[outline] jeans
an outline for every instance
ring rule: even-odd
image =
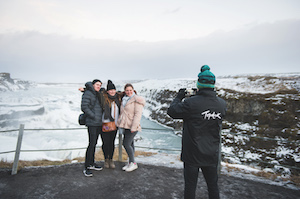
[[[129,163],[131,162],[135,162],[134,157],[135,150],[134,143],[134,138],[138,131],[131,133],[131,130],[129,129],[125,129],[124,134],[123,145],[128,155],[129,159]]]
[[[117,130],[110,132],[105,132],[101,133],[102,143],[102,148],[104,155],[105,159],[112,159],[113,157],[115,146],[115,141]]]
[[[86,151],[85,163],[85,167],[87,167],[94,164],[95,151],[96,147],[96,146],[100,132],[102,132],[102,130],[101,126],[98,127],[94,126],[90,126],[92,127],[88,127],[89,143],[89,144]]]
[[[184,181],[185,179],[184,198],[187,199],[194,199],[198,180],[199,168],[191,165],[187,163],[184,163]],[[217,182],[218,182],[217,166],[209,166],[207,167],[200,167],[202,171],[204,177],[206,181],[207,187],[208,189],[209,199],[219,199],[219,190]]]

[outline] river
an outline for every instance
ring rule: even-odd
[[[0,119],[1,131],[13,129],[18,129],[20,124],[25,124],[25,130],[22,144],[20,160],[35,160],[40,159],[61,160],[67,158],[71,159],[76,157],[85,155],[85,149],[74,150],[70,151],[46,151],[49,149],[86,148],[88,143],[87,129],[57,130],[30,130],[33,129],[41,129],[84,128],[84,126],[78,126],[77,119],[80,112],[81,93],[76,89],[81,85],[77,84],[63,84],[65,85],[55,84],[50,85],[44,84],[38,84],[37,86],[28,90],[2,92],[0,98]],[[136,144],[137,150],[142,150],[169,153],[179,153],[181,146],[181,138],[174,134],[172,130],[146,118],[143,116],[141,121],[142,131],[137,134],[136,139]],[[1,152],[11,151],[15,150],[17,141],[18,131],[13,132],[8,132],[0,133],[0,159],[10,161],[14,159],[14,153],[7,153],[1,154]],[[101,139],[98,140],[98,147],[102,144]],[[44,150],[37,152],[31,150]],[[116,139],[116,144],[118,144],[118,139]]]

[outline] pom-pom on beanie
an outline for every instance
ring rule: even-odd
[[[109,90],[116,89],[115,85],[113,84],[111,80],[108,80],[107,87],[107,92]]]
[[[215,75],[211,72],[210,71],[210,67],[208,65],[204,65],[201,67],[201,71],[198,75],[197,87],[198,89],[205,88],[214,88],[215,86]]]

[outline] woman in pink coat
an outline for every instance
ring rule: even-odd
[[[130,84],[126,84],[124,88],[125,92],[125,96],[122,98],[122,102],[120,110],[120,115],[117,124],[120,129],[124,134],[123,145],[128,155],[129,159],[129,161],[127,165],[122,168],[125,171],[129,172],[134,170],[138,168],[137,164],[134,159],[135,148],[134,145],[134,138],[138,131],[141,131],[141,127],[140,122],[142,115],[143,108],[145,104],[145,99],[142,97],[137,95],[132,85]]]

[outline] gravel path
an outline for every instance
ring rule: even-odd
[[[122,171],[121,168],[124,163],[116,162],[116,169],[105,169],[101,171],[94,171],[94,177],[85,177],[82,172],[83,164],[81,163],[50,167],[43,167],[22,169],[17,175],[10,175],[11,170],[0,170],[0,199],[20,198],[41,199],[59,198],[68,199],[86,198],[93,199],[93,198],[102,199],[183,199],[183,180],[182,169],[178,169],[158,166],[139,164],[139,169],[129,173]],[[219,181],[221,198],[226,199],[245,199],[249,198],[266,199],[295,199],[300,198],[300,189],[296,190],[280,186],[272,185],[245,179],[225,175],[221,175]],[[201,174],[199,177],[197,192],[197,198],[207,198],[206,184]]]

